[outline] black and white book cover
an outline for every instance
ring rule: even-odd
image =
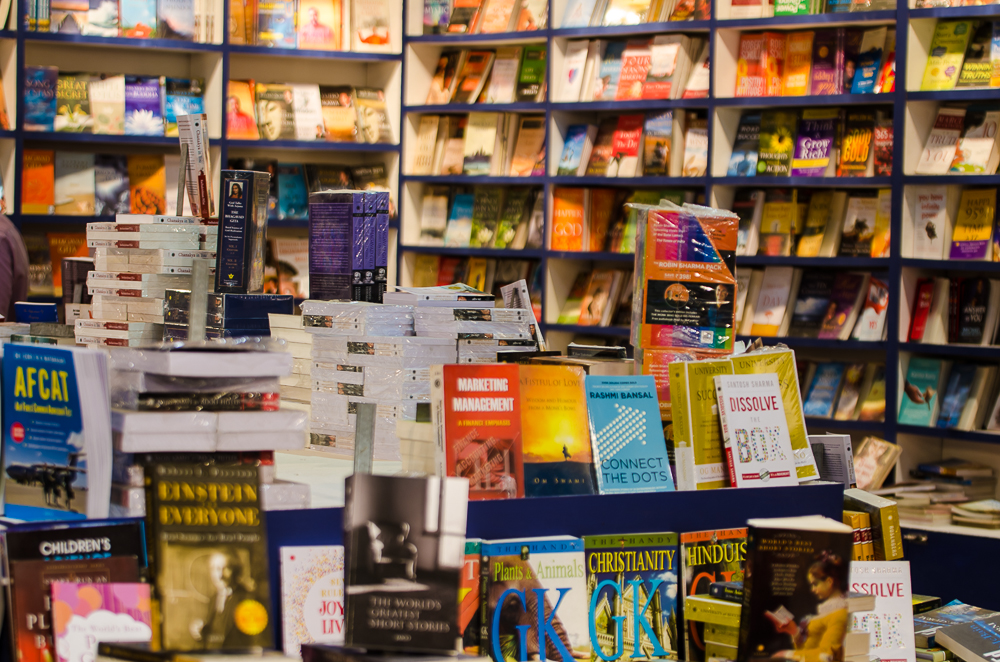
[[[463,566],[469,482],[462,478],[376,476],[356,473],[346,479],[343,528],[346,559],[346,645],[379,650],[404,650],[412,652],[453,652],[458,638],[458,603],[460,572]]]

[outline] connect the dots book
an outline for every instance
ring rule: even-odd
[[[591,436],[598,487],[601,494],[628,493],[674,490],[674,483],[667,456],[667,450],[662,428],[654,378],[650,376],[617,376],[605,377],[588,375],[585,380]]]

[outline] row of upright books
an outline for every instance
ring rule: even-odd
[[[522,46],[509,46],[491,50],[475,50],[445,51],[441,55],[430,85],[425,103],[430,105],[455,104],[534,102],[544,101],[546,96],[547,46],[543,44],[529,44]]]
[[[560,28],[572,28],[625,25],[633,25],[671,21],[706,20],[711,18],[712,4],[709,0],[572,0],[566,4]]]
[[[634,287],[634,277],[631,269],[596,269],[590,272],[584,271],[578,274],[565,300],[560,308],[557,324],[588,326],[610,326],[627,327],[631,324],[632,302]]]
[[[979,277],[951,277],[918,278],[912,288],[912,306],[909,311],[909,327],[906,337],[908,342],[930,344],[963,344],[977,346],[991,346],[997,343],[997,327],[1000,316],[1000,281]],[[903,291],[910,295],[910,287]]]
[[[546,121],[544,115],[523,115],[518,113],[472,112],[467,115],[423,115],[420,119],[416,144],[409,171],[412,175],[457,175],[531,177],[545,174],[545,153]]]
[[[178,136],[178,116],[204,114],[204,82],[200,79],[169,78],[164,76],[102,75],[83,73],[61,73],[55,66],[29,66],[25,68],[24,131],[50,131],[115,135]]]
[[[993,365],[988,366],[921,356],[912,356],[907,364],[897,420],[899,424],[969,431],[976,430],[998,431],[1000,427],[998,399],[1000,395],[996,382],[997,368]]]
[[[789,16],[819,14],[824,13],[842,13],[890,10],[895,8],[895,4],[888,0],[737,0],[731,4],[727,18],[732,19],[764,18],[780,16]]]
[[[832,362],[810,362],[800,364],[800,385],[802,389],[804,414],[810,417],[846,421],[852,420],[882,422],[885,414],[885,364],[875,364]]]
[[[919,89],[930,91],[1000,87],[1000,77],[993,73],[994,62],[1000,62],[1000,56],[994,44],[995,23],[991,21],[961,20],[959,21],[938,21],[928,52],[928,58]]]
[[[895,29],[882,26],[869,29],[853,28],[836,28],[787,32],[743,33],[740,38],[734,93],[735,97],[788,96],[888,93],[895,89]]]
[[[543,212],[544,196],[539,189],[520,187],[479,186],[473,187],[444,187],[432,186],[425,190],[421,215],[421,232],[418,245],[480,248],[517,249],[526,247],[530,224],[534,221],[540,224]]]
[[[229,44],[285,49],[389,53],[398,51],[401,45],[395,41],[392,33],[393,13],[400,8],[388,0],[365,2],[353,0],[228,0],[230,16],[228,35]]]
[[[199,0],[182,0],[178,2],[167,0],[95,0],[89,3],[66,0],[47,2],[33,0],[24,8],[24,25],[27,31],[103,37],[124,37],[140,39],[160,38],[209,43],[215,41],[216,25],[222,26],[224,16],[216,14],[216,3]]]
[[[489,34],[532,31],[546,29],[548,21],[548,0],[423,0],[423,15],[422,28],[423,34],[450,34],[454,35]]]
[[[384,91],[378,87],[322,86],[314,84],[293,84],[259,83],[252,80],[232,80],[228,81],[226,120],[227,138],[242,140],[286,140],[367,143],[396,143],[388,112]]]
[[[1000,111],[992,104],[967,104],[958,105],[948,104],[940,107],[928,134],[914,171],[918,175],[994,174],[1000,162],[1000,155],[996,141],[996,128],[1000,118]]]

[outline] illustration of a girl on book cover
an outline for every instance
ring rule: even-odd
[[[818,554],[806,573],[810,591],[818,599],[817,614],[808,616],[796,624],[792,613],[783,606],[773,612],[766,613],[777,631],[791,636],[794,649],[780,651],[772,657],[800,662],[840,662],[843,658],[843,645],[848,623],[847,590],[849,579],[849,565],[845,558],[826,550]]]

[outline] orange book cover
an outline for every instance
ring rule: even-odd
[[[256,120],[254,98],[255,83],[252,79],[248,81],[230,80],[228,84],[227,101],[227,115],[226,119],[227,139],[257,140],[260,138]]]
[[[60,298],[62,294],[61,266],[63,258],[70,257],[88,257],[88,252],[85,233],[46,233],[49,249],[53,282],[53,295]]]
[[[480,583],[481,553],[482,541],[477,539],[470,539],[465,541],[465,553],[459,589],[459,631],[464,652],[468,655],[479,655],[480,624],[478,619],[480,608]]]
[[[739,55],[737,63],[735,97],[749,97],[764,96],[766,87],[764,73],[762,69],[762,64],[764,60],[763,53],[765,46],[765,37],[761,34],[744,34],[740,36]]]
[[[618,191],[614,189],[591,189],[591,198],[590,228],[589,237],[589,251],[597,252],[604,251],[607,241],[607,237],[612,218],[619,207],[616,203],[618,202]]]
[[[586,190],[581,188],[564,188],[555,188],[553,195],[553,221],[551,233],[551,250],[564,251],[584,251],[583,243],[585,216],[585,198]]]
[[[764,41],[764,47],[762,53],[762,66],[764,78],[765,96],[783,96],[783,77],[785,64],[787,35],[784,33],[772,32],[763,33]]]
[[[48,215],[54,213],[54,150],[43,150],[25,149],[23,159],[21,211],[25,214],[43,214]]]
[[[468,477],[470,483],[469,499],[476,500],[524,497],[525,489],[522,461],[522,431],[520,377],[517,364],[450,364],[431,367],[432,399],[432,412],[435,427],[443,437],[446,476]]]
[[[788,35],[784,71],[784,96],[803,96],[809,94],[811,79],[812,52],[814,32],[810,31],[792,32]]]
[[[166,174],[165,163],[163,155],[151,154],[129,154],[127,158],[127,168],[130,190],[130,212],[134,214],[166,214]]]
[[[298,0],[298,27],[297,32],[298,48],[302,50],[342,50],[342,38],[343,32],[341,28],[343,21],[342,9],[340,0]]]

